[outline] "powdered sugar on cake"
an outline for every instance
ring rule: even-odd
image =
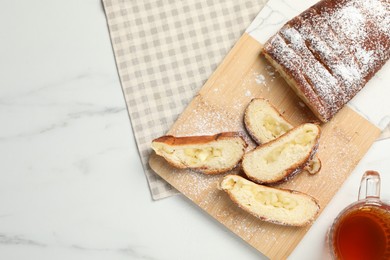
[[[264,45],[264,52],[267,58],[278,64],[288,78],[289,83],[295,85],[293,87],[309,106],[323,121],[327,121],[352,98],[383,65],[388,59],[390,55],[390,2],[386,0],[347,0],[335,1],[327,0],[318,3],[300,15],[291,20],[274,36]]]

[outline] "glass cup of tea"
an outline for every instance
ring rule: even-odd
[[[360,260],[383,259],[390,259],[390,205],[383,202],[380,198],[380,176],[378,172],[374,171],[367,171],[362,177],[359,190],[358,200],[341,211],[334,221],[328,233],[328,247],[330,255],[334,259],[346,259]]]

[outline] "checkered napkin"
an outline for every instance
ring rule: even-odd
[[[127,0],[103,0],[116,62],[136,141],[146,176],[148,180],[153,199],[159,199],[179,193],[150,169],[148,162],[151,140],[165,134],[177,118],[208,78],[264,5],[267,0],[245,0],[241,1],[231,0],[200,0],[194,1],[172,0],[147,0],[143,1]]]

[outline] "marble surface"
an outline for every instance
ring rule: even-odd
[[[182,196],[175,196],[159,201],[152,201],[137,151],[117,74],[104,14],[100,0],[38,1],[21,0],[5,2],[0,10],[0,27],[2,34],[0,45],[0,156],[0,259],[190,259],[260,259],[264,257]],[[390,186],[390,139],[383,139],[375,143],[344,185],[292,254],[290,259],[317,259],[322,250],[325,233],[332,220],[341,209],[356,199],[360,176],[367,169],[374,169],[382,172],[382,186]],[[383,198],[390,199],[390,190],[382,189]]]

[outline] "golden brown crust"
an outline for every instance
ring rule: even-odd
[[[203,144],[208,143],[214,141],[232,138],[238,137],[244,140],[240,132],[224,132],[213,135],[189,136],[184,136],[180,137],[169,135],[162,136],[153,140],[152,142],[157,142],[164,143],[168,145],[176,145],[174,146],[197,144]]]
[[[271,190],[283,191],[289,193],[298,195],[303,196],[309,199],[315,204],[317,205],[317,210],[315,214],[310,218],[307,220],[300,223],[292,224],[285,222],[276,220],[262,216],[259,215],[252,211],[246,207],[239,201],[238,201],[234,195],[230,190],[221,188],[223,190],[227,193],[230,199],[240,208],[246,212],[263,221],[266,221],[274,224],[288,226],[304,226],[310,223],[317,217],[319,213],[320,207],[319,201],[313,197],[307,194],[302,192],[289,189],[279,188],[268,187],[270,186],[266,187]],[[224,177],[224,179],[228,178],[232,175],[228,175]],[[241,178],[243,177],[237,176]]]
[[[317,124],[316,126],[318,129],[318,134],[314,142],[315,144],[309,153],[302,160],[297,162],[293,164],[287,169],[283,172],[283,176],[270,180],[264,180],[257,177],[250,173],[251,170],[245,168],[245,163],[243,166],[243,170],[248,179],[260,184],[276,185],[287,181],[292,178],[297,174],[301,172],[307,164],[315,155],[317,151],[319,143],[319,139],[321,134],[321,129]],[[243,160],[254,152],[259,149],[263,149],[267,147],[272,145],[277,142],[280,142],[280,138],[289,135],[291,131],[302,126],[298,126],[280,136],[280,137],[262,145],[245,154]]]
[[[322,0],[285,24],[264,46],[263,52],[272,65],[278,70],[288,83],[321,121],[327,122],[351,99],[357,94],[390,57],[390,25],[387,20],[390,15],[390,3],[386,0],[374,0],[370,1],[362,0]]]
[[[245,148],[248,146],[240,132],[223,132],[213,135],[189,136],[175,137],[177,136],[168,135],[162,136],[153,140],[151,144],[162,143],[172,147],[184,147],[190,145],[201,145],[222,140],[229,140],[239,138],[242,143],[242,154],[244,154]],[[230,162],[230,164],[220,168],[211,168],[207,166],[200,166],[196,167],[179,162],[174,161],[168,156],[162,153],[155,152],[159,155],[165,158],[166,161],[171,165],[176,168],[183,169],[189,169],[200,172],[206,174],[220,174],[232,170],[238,166],[242,158],[236,159],[238,160],[234,162]]]
[[[226,192],[231,200],[240,208],[246,212],[259,219],[263,221],[264,221],[278,225],[289,226],[304,226],[310,223],[318,216],[320,207],[319,206],[319,202],[313,197],[308,195],[308,194],[302,192],[286,189],[279,189],[288,192],[292,194],[296,194],[310,197],[312,201],[318,205],[318,210],[316,214],[313,217],[306,221],[299,224],[292,225],[288,223],[280,221],[272,220],[274,219],[264,217],[251,211],[245,207],[241,205],[241,204],[233,195],[230,191],[226,191]]]
[[[249,110],[248,108],[255,102],[256,102],[259,100],[263,100],[268,103],[269,107],[273,109],[278,116],[282,119],[288,124],[292,126],[292,125],[278,110],[269,100],[262,98],[253,98],[250,102],[245,110],[244,115],[244,125],[248,133],[255,142],[259,145],[263,144],[265,142],[263,142],[257,138],[257,134],[254,132],[253,127],[251,123],[250,117]]]
[[[326,111],[325,107],[318,98],[318,96],[305,78],[302,72],[303,68],[299,70],[297,69],[300,68],[299,64],[295,64],[291,63],[291,66],[283,67],[279,64],[283,61],[275,54],[273,49],[267,47],[263,49],[263,53],[266,59],[270,62],[286,81],[294,91],[304,102],[313,112],[317,118],[319,118],[323,122],[327,122],[331,116]],[[284,61],[285,63],[293,61]],[[291,69],[295,67],[296,69]]]

